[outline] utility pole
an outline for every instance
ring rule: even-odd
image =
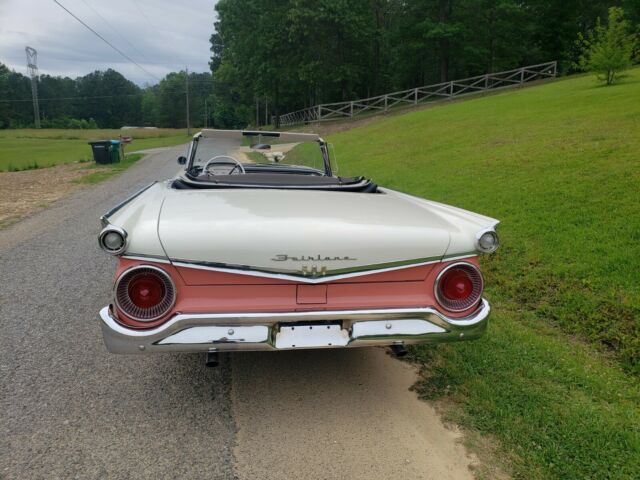
[[[205,99],[204,112],[204,128],[208,128],[208,115],[207,108],[208,110],[207,103],[207,99]]]
[[[264,116],[265,120],[264,125],[267,125],[268,123],[268,101],[266,96],[265,99],[265,109]]]
[[[26,46],[25,49],[27,61],[27,69],[31,79],[32,96],[33,100],[34,118],[35,128],[39,129],[41,127],[40,122],[40,118],[38,100],[37,84],[38,78],[37,56],[37,52],[33,47]]]
[[[256,97],[256,117],[255,126],[256,128],[259,127],[259,99],[260,98]]]
[[[187,135],[189,136],[191,135],[190,130],[190,123],[189,102],[189,74],[188,67],[186,67],[186,113],[187,131]]]

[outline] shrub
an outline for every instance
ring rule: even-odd
[[[627,22],[624,18],[624,11],[618,7],[610,7],[608,15],[608,24],[605,28],[598,17],[596,27],[585,35],[580,34],[577,43],[582,53],[576,67],[582,70],[595,73],[600,81],[604,81],[607,85],[611,85],[621,77],[623,72],[632,66],[632,58],[636,41],[635,35],[629,34],[629,27]]]
[[[43,119],[41,123],[43,128],[66,129],[97,129],[98,127],[97,123],[93,118],[85,119],[79,119],[71,118],[67,116],[51,119]]]

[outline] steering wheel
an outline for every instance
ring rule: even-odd
[[[236,169],[242,174],[246,174],[245,170],[242,164],[238,160],[233,157],[226,155],[218,155],[208,160],[203,168],[202,172],[208,174],[210,173],[208,169],[209,169],[210,165],[216,164],[227,165],[233,165],[232,169],[226,174],[231,175]],[[226,161],[223,159],[227,159]]]

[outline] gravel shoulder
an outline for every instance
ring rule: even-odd
[[[145,157],[123,174],[93,187],[82,189],[42,211],[0,232],[0,336],[3,344],[0,357],[0,479],[98,478],[233,478],[232,459],[235,426],[230,415],[230,373],[228,365],[214,370],[206,369],[200,355],[163,355],[147,357],[118,356],[107,353],[102,341],[96,312],[109,301],[115,261],[99,250],[95,238],[100,229],[99,216],[127,196],[154,180],[163,180],[174,175],[178,168],[175,159],[182,149],[170,149]]]

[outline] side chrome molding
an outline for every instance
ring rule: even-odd
[[[100,219],[102,226],[105,227],[109,224],[108,219],[125,205],[127,204],[143,193],[157,183],[157,181],[155,181],[138,191],[110,210],[101,216]]]

